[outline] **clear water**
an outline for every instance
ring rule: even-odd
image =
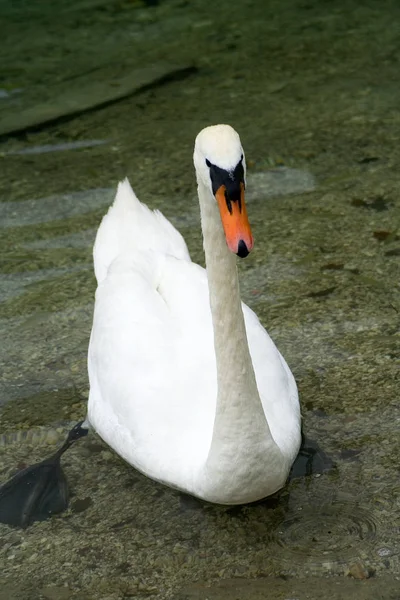
[[[305,430],[337,464],[331,473],[294,481],[276,496],[258,505],[232,509],[200,504],[147,479],[122,462],[95,435],[81,441],[66,454],[63,463],[73,495],[69,511],[22,531],[0,525],[0,598],[25,599],[215,598],[397,598],[400,578],[399,437],[399,235],[398,58],[398,4],[277,2],[220,3],[217,11],[199,0],[188,3],[172,0],[155,3],[76,0],[67,3],[2,2],[8,29],[1,45],[0,128],[27,115],[36,122],[36,130],[3,137],[0,148],[0,482],[20,467],[45,457],[64,436],[69,424],[84,417],[88,389],[86,358],[95,287],[91,257],[95,231],[113,195],[117,181],[127,174],[141,199],[162,210],[185,235],[194,260],[203,261],[191,157],[194,135],[206,124],[228,121],[240,131],[249,164],[249,213],[256,239],[255,251],[240,266],[243,297],[260,316],[292,368],[299,385]],[[105,107],[42,127],[43,106],[76,90],[96,89],[119,77],[124,83],[140,69],[158,69],[161,61],[175,65],[183,62],[198,69]]]

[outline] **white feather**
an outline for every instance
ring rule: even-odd
[[[300,417],[296,384],[288,367],[255,314],[247,306],[242,305],[252,364],[255,373],[259,397],[253,403],[261,401],[265,424],[265,439],[258,440],[257,414],[252,424],[252,400],[243,399],[241,412],[226,416],[222,431],[216,429],[216,410],[219,396],[215,340],[209,296],[207,271],[191,262],[184,239],[160,212],[151,210],[139,201],[126,180],[119,185],[115,201],[100,225],[94,248],[94,264],[98,285],[88,360],[90,387],[88,410],[89,421],[107,443],[128,462],[152,478],[205,499],[229,504],[250,501],[267,495],[283,485],[300,443]],[[223,447],[228,458],[241,448],[233,467],[228,459],[218,458],[218,468],[212,467],[211,446],[229,432],[235,437],[235,448]],[[227,365],[227,369],[246,369],[246,365]],[[224,472],[230,473],[231,484],[224,483]],[[238,414],[243,414],[243,423],[235,423]]]

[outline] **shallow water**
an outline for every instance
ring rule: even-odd
[[[202,504],[151,481],[134,471],[93,435],[75,445],[62,460],[74,495],[67,513],[21,531],[0,525],[0,600],[46,599],[113,600],[129,598],[280,598],[397,598],[400,581],[399,384],[399,179],[398,4],[281,2],[238,2],[233,16],[231,2],[221,2],[217,12],[201,1],[117,2],[78,0],[67,5],[60,0],[51,4],[3,3],[8,26],[0,51],[5,68],[0,87],[2,117],[43,105],[81,77],[86,85],[129,73],[165,60],[175,64],[184,58],[198,70],[143,91],[115,104],[14,137],[3,138],[0,148],[0,482],[25,464],[44,458],[64,436],[68,424],[83,418],[88,390],[86,358],[95,286],[90,253],[97,227],[113,196],[117,181],[127,175],[141,199],[162,210],[185,235],[194,261],[203,261],[191,157],[194,136],[201,127],[212,122],[230,122],[240,132],[248,160],[248,209],[256,240],[255,251],[240,265],[242,296],[258,314],[290,364],[299,385],[305,431],[336,462],[334,471],[292,482],[276,496],[256,505],[231,509]],[[107,144],[87,146],[87,140],[107,140]],[[38,153],[37,148],[54,148],[54,152]]]

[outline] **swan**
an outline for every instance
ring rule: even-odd
[[[183,237],[159,211],[152,211],[136,197],[127,179],[119,184],[115,200],[100,224],[94,246],[94,269],[98,283],[88,355],[90,388],[87,420],[105,442],[125,460],[150,478],[209,502],[230,505],[249,503],[266,497],[284,486],[291,466],[299,450],[301,438],[300,408],[296,383],[288,366],[254,312],[240,300],[236,256],[246,257],[254,245],[245,202],[246,169],[244,153],[238,133],[228,125],[215,125],[204,128],[195,139],[194,155],[206,264],[206,270],[192,262]]]

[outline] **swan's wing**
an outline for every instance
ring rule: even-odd
[[[257,385],[264,410],[273,438],[280,448],[286,455],[290,461],[294,460],[300,446],[301,437],[300,416],[300,410],[297,386],[290,368],[254,312],[246,305],[242,303],[245,320],[250,352],[256,377]]]
[[[184,451],[188,456],[188,464],[195,465],[205,460],[211,440],[217,387],[212,325],[208,297],[207,279],[204,269],[186,260],[160,255],[153,252],[144,252],[135,258],[119,257],[110,265],[106,277],[98,286],[88,360],[90,391],[88,411],[89,420],[104,440],[129,462],[157,479],[157,472],[165,472],[166,465],[161,466],[159,461],[168,461],[168,473],[174,472],[174,456],[178,457],[175,465],[182,465],[178,458]],[[191,477],[178,471],[175,477]]]
[[[204,270],[191,263],[186,245],[181,235],[158,211],[151,211],[137,199],[126,179],[119,186],[115,201],[99,227],[94,249],[94,262],[98,285],[88,360],[90,387],[88,410],[89,421],[106,441],[129,462],[140,468],[147,462],[145,470],[150,473],[150,464],[166,455],[170,459],[174,454],[174,444],[181,453],[187,442],[189,453],[196,442],[192,434],[198,416],[207,422],[208,414],[200,400],[203,396],[212,403],[216,393],[215,362],[210,311]],[[207,434],[194,452],[203,451],[207,438]],[[210,437],[214,412],[210,412]]]
[[[144,204],[139,201],[131,187],[129,181],[126,179],[119,184],[116,196],[113,204],[103,219],[98,230],[94,247],[94,265],[96,277],[99,283],[103,281],[112,262],[119,256],[135,256],[142,253],[144,249],[152,251],[161,255],[170,255],[183,260],[190,260],[188,249],[182,236],[166,218],[158,210],[152,211]]]

